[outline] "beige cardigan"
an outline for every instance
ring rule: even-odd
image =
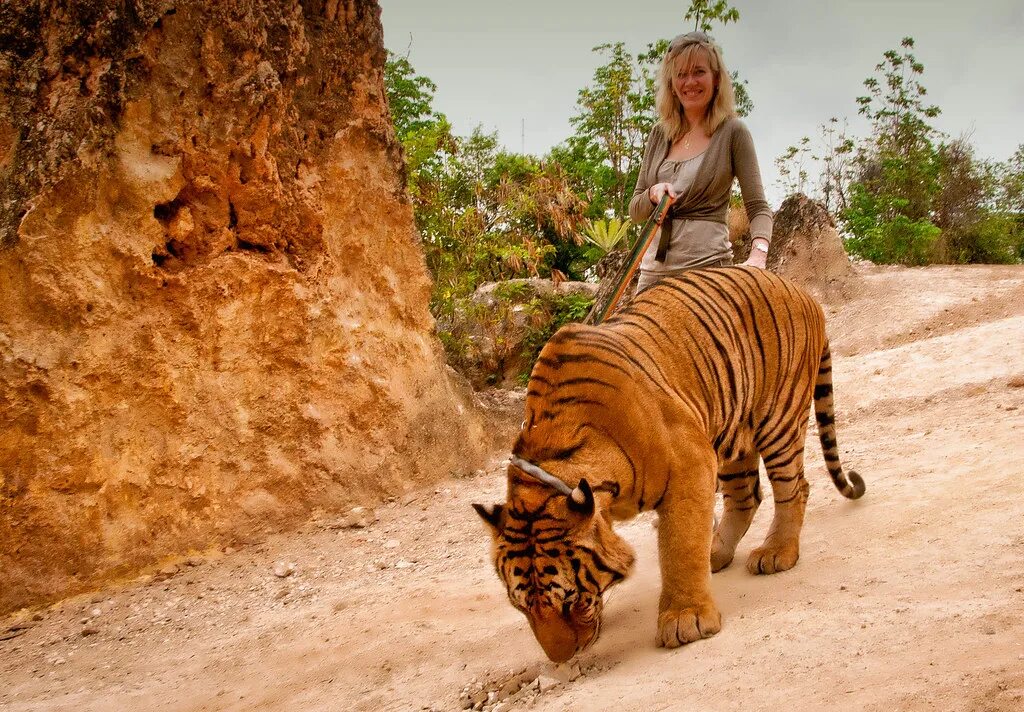
[[[743,199],[750,225],[752,239],[760,237],[770,241],[772,232],[772,212],[765,198],[759,169],[751,135],[745,124],[737,118],[731,118],[722,123],[712,136],[698,172],[688,190],[677,199],[671,210],[672,218],[708,220],[725,224],[730,194],[734,178],[738,178]],[[630,217],[636,223],[644,223],[656,207],[650,200],[648,193],[650,186],[656,183],[658,168],[669,152],[670,144],[659,122],[652,130],[648,139],[643,160],[634,193],[629,206]],[[664,226],[670,235],[671,224]],[[665,259],[660,250],[660,262]]]

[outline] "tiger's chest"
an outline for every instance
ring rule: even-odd
[[[613,502],[609,510],[612,516],[613,520],[620,521],[625,521],[634,518],[641,510],[636,502],[625,498],[621,498]]]

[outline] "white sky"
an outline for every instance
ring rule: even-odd
[[[782,197],[774,159],[803,135],[817,136],[818,126],[833,116],[848,117],[854,133],[865,134],[855,101],[885,50],[898,47],[903,35],[915,38],[915,57],[925,65],[923,80],[929,99],[943,110],[933,124],[953,137],[969,132],[980,156],[1005,161],[1024,140],[1024,3],[1020,0],[841,0],[732,0],[742,16],[739,22],[713,31],[728,66],[745,78],[756,109],[745,119],[753,134],[769,200],[776,208]],[[380,0],[386,47],[409,58],[417,72],[436,82],[435,108],[448,116],[458,134],[467,134],[477,125],[497,133],[507,149],[541,155],[571,135],[578,90],[589,84],[603,57],[590,51],[597,44],[620,41],[635,55],[651,42],[693,29],[682,21],[689,2],[642,3],[602,0],[473,0]]]

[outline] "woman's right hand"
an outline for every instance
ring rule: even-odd
[[[648,196],[651,202],[656,205],[659,204],[663,196],[667,193],[673,202],[678,196],[672,184],[667,182],[653,184],[648,191]]]

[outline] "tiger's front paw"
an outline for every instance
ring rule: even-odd
[[[753,574],[771,574],[781,572],[792,568],[796,563],[799,557],[799,547],[796,543],[779,546],[762,546],[753,550],[749,556],[747,563],[747,570]]]
[[[673,648],[711,636],[720,631],[721,627],[721,616],[714,603],[709,602],[696,606],[689,606],[679,609],[671,609],[664,611],[659,615],[657,645],[661,647]]]

